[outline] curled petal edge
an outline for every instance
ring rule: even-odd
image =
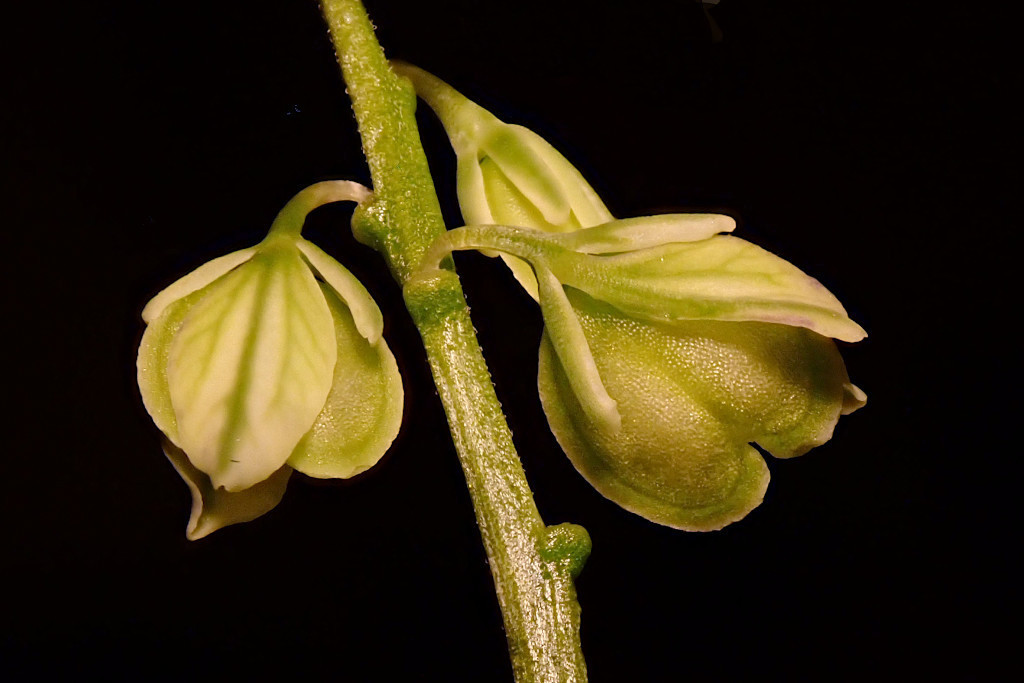
[[[257,247],[245,248],[214,259],[204,264],[176,281],[160,292],[149,301],[142,311],[142,319],[148,324],[154,320],[172,303],[210,284],[228,272],[244,263],[253,257],[257,251]]]
[[[165,438],[162,445],[165,455],[186,484],[192,496],[190,516],[186,529],[186,538],[191,541],[198,540],[226,526],[253,520],[265,514],[277,506],[283,497],[292,471],[290,467],[284,466],[263,481],[243,491],[233,492],[214,488],[208,476],[193,466],[183,451]]]

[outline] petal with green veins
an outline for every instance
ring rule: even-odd
[[[488,210],[494,222],[510,225],[523,226],[548,232],[559,232],[578,229],[578,225],[570,224],[565,226],[549,222],[534,203],[527,198],[516,184],[512,182],[492,158],[486,157],[479,162],[480,171],[485,187]]]
[[[617,433],[607,430],[586,413],[547,333],[542,341],[538,380],[543,406],[555,436],[578,470],[599,492],[631,511],[658,523],[687,530],[714,530],[743,517],[761,502],[769,477],[764,461],[748,443],[757,442],[778,457],[792,457],[829,438],[842,408],[847,374],[833,342],[805,329],[762,323],[694,321],[668,325],[640,321],[582,293],[567,289],[567,295],[580,320],[605,388],[618,405],[623,425]]]
[[[330,389],[337,351],[332,317],[320,289],[296,248],[290,243],[262,249],[254,258],[222,279],[190,311],[170,346],[167,369],[168,386],[178,426],[179,444],[196,467],[210,476],[213,485],[237,492],[267,478],[283,465],[323,407]]]
[[[562,225],[569,219],[570,205],[559,180],[543,160],[529,145],[524,143],[513,127],[501,124],[495,127],[481,142],[481,153],[487,155],[508,180],[541,215],[546,222],[555,225]]]
[[[457,163],[457,190],[463,221],[469,224],[491,224],[496,222],[491,212],[484,180],[484,168],[490,168],[499,178],[498,182],[505,187],[511,186],[494,164],[486,160],[478,160],[475,151],[471,156],[459,156]],[[535,300],[537,299],[536,284],[531,267],[520,259],[491,250],[483,249],[481,253],[491,258],[500,256],[513,273],[514,277],[519,281]]]
[[[861,340],[867,333],[849,318],[841,304],[825,287],[788,262],[744,240],[729,236],[717,236],[703,241],[671,244],[612,256],[589,256],[567,251],[553,256],[548,265],[564,284],[576,287],[627,312],[655,321],[693,320],[758,321],[805,327],[823,335],[851,342]]]
[[[282,499],[293,468],[284,466],[264,480],[242,491],[234,492],[214,488],[209,477],[194,466],[182,450],[165,440],[162,447],[165,454],[188,487],[192,496],[191,514],[186,530],[188,540],[198,540],[226,526],[253,520],[274,508]]]
[[[573,230],[579,227],[574,224],[564,228],[548,223],[544,217],[537,209],[504,174],[494,162],[487,158],[481,161],[478,168],[482,180],[486,186],[486,203],[491,221],[503,224],[528,226],[549,232],[559,232],[565,229]],[[511,271],[516,279],[532,298],[538,300],[537,283],[531,267],[525,261],[509,254],[486,250],[481,250],[488,256],[499,255]],[[460,197],[460,205],[464,204]]]
[[[174,443],[178,443],[178,431],[167,379],[167,366],[170,346],[190,310],[205,294],[210,284],[206,288],[196,291],[167,305],[157,317],[150,322],[143,335],[140,345],[137,360],[137,379],[144,405],[158,428]]]
[[[548,268],[560,281],[645,320],[667,322],[687,320],[757,321],[803,327],[845,341],[858,341],[867,334],[849,318],[841,304],[824,286],[788,262],[744,240],[723,234],[693,242],[675,242],[611,255],[582,253],[567,246],[578,239],[572,235],[548,235],[535,230],[498,225],[469,226],[449,231],[428,254],[431,265],[452,250],[493,249]],[[685,221],[667,223],[656,229],[632,218],[580,231],[598,236],[593,240],[597,248],[618,240],[628,244],[630,231],[636,230],[641,245],[667,238],[682,238],[690,228]],[[699,229],[710,230],[718,223],[717,219]]]
[[[332,386],[323,408],[309,431],[301,440],[287,462],[292,467],[309,476],[321,478],[347,478],[360,473],[378,462],[398,434],[403,413],[403,386],[394,357],[382,338],[372,344],[357,331],[349,309],[328,286],[323,285],[324,294],[332,314],[338,351]]]
[[[581,227],[587,228],[614,220],[614,218],[597,194],[573,165],[559,152],[540,136],[527,128],[516,125],[510,125],[524,143],[528,145],[546,164],[555,176],[559,178],[562,189],[566,196],[572,211]]]
[[[257,251],[255,247],[250,247],[213,259],[176,281],[156,295],[143,309],[142,318],[147,323],[154,321],[168,305],[210,284],[231,270],[250,260]]]
[[[376,303],[362,284],[344,267],[314,244],[305,240],[298,240],[297,247],[321,277],[345,303],[351,312],[354,323],[360,334],[372,344],[380,340],[383,330],[383,317]]]

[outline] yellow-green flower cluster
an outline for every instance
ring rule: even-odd
[[[601,493],[627,509],[659,523],[687,530],[714,530],[741,518],[762,501],[770,474],[753,442],[776,457],[795,457],[828,440],[840,416],[863,406],[866,396],[850,382],[833,338],[854,343],[866,335],[828,290],[787,261],[730,234],[736,223],[726,215],[679,214],[615,220],[577,170],[544,140],[523,127],[505,124],[431,75],[405,64],[398,67],[443,121],[458,158],[458,199],[468,226],[446,234],[425,261],[424,268],[435,267],[453,250],[477,249],[502,255],[526,290],[539,301],[545,324],[539,367],[539,394],[552,431],[575,466]]]

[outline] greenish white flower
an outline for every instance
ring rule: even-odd
[[[142,315],[148,325],[138,352],[138,381],[145,407],[166,438],[164,450],[193,492],[193,511],[186,534],[197,539],[223,526],[258,517],[279,502],[292,469],[319,478],[348,478],[369,468],[381,458],[397,434],[402,419],[403,389],[395,360],[382,337],[383,323],[380,311],[364,287],[342,265],[299,235],[307,212],[325,203],[342,200],[364,201],[370,192],[357,183],[337,181],[316,184],[299,193],[280,212],[266,238],[259,244],[210,261],[163,290],[147,304]]]
[[[726,215],[681,214],[614,220],[579,173],[538,136],[520,127],[504,124],[435,78],[412,67],[400,67],[444,122],[459,160],[459,202],[470,225],[450,232],[436,243],[423,265],[433,269],[451,250],[476,249],[504,255],[521,283],[539,301],[546,326],[540,349],[538,390],[554,435],[578,470],[605,496],[652,521],[687,530],[713,530],[740,519],[761,502],[768,483],[769,471],[753,443],[777,457],[795,457],[828,440],[840,416],[863,406],[866,396],[850,382],[833,338],[854,343],[866,335],[827,289],[785,260],[730,234],[736,223]]]
[[[409,64],[392,62],[395,71],[411,80],[418,95],[426,101],[439,117],[445,128],[457,157],[457,193],[464,222],[468,225],[502,224],[528,227],[553,233],[569,232],[606,223],[614,218],[597,194],[572,164],[543,138],[523,126],[506,124],[431,74]],[[501,257],[528,293],[537,300],[537,283],[529,266],[520,259],[501,252]]]

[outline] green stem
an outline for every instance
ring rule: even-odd
[[[514,673],[518,683],[562,683],[586,681],[586,669],[579,643],[579,611],[573,581],[589,551],[590,541],[584,528],[574,525],[545,526],[536,508],[480,350],[459,281],[451,265],[422,276],[413,275],[431,244],[446,232],[415,121],[415,95],[410,85],[390,69],[360,0],[324,0],[321,4],[355,111],[374,186],[374,198],[360,207],[352,222],[358,239],[381,251],[403,289],[406,304],[420,332],[476,512],[504,620]]]
[[[318,182],[305,188],[289,200],[285,206],[280,210],[271,226],[268,237],[285,236],[292,238],[300,237],[307,215],[315,209],[325,204],[340,201],[352,201],[360,203],[366,200],[370,194],[368,189],[355,182],[341,180]]]

